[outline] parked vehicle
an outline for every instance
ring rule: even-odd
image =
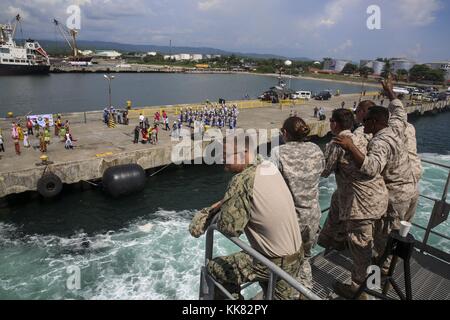
[[[295,93],[291,95],[291,99],[299,99],[310,100],[312,96],[312,93],[309,91],[296,91]]]
[[[416,87],[408,86],[404,87],[407,89],[409,93],[407,94],[412,94],[416,89]]]
[[[450,96],[450,91],[446,92],[442,92],[437,95],[437,100],[439,101],[443,101],[447,100],[447,97]]]
[[[393,90],[395,93],[400,94],[410,94],[410,92],[407,88],[399,87],[394,87]]]
[[[330,92],[328,91],[323,91],[321,92],[314,97],[317,100],[329,100],[332,96]]]
[[[422,97],[422,101],[427,102],[436,102],[437,100],[438,99],[434,96],[430,94],[431,95],[426,95]]]
[[[419,92],[414,92],[411,94],[411,98],[412,100],[416,100],[420,101],[423,100],[423,94]]]

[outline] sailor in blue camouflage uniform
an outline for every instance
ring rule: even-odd
[[[239,139],[234,139],[235,148],[225,148],[226,169],[236,174],[232,179],[225,194],[223,200],[209,208],[205,208],[195,215],[189,227],[190,233],[195,237],[199,237],[206,231],[214,216],[218,216],[217,223],[218,230],[231,237],[238,237],[244,232],[252,248],[253,248],[294,277],[298,274],[303,254],[302,241],[294,204],[291,194],[278,169],[270,161],[263,161],[255,156],[255,152],[250,146],[250,138],[245,136],[245,146],[241,146],[236,143]],[[268,269],[242,250],[241,252],[222,257],[217,257],[207,263],[207,271],[232,294],[234,298],[239,299],[243,298],[240,292],[241,285],[250,282],[258,282],[265,289],[268,283],[269,275]],[[294,291],[284,280],[278,280],[275,286],[274,299],[289,299],[293,297]],[[215,288],[215,299],[221,299],[227,298],[220,290]]]

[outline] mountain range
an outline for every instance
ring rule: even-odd
[[[246,53],[226,51],[219,49],[207,47],[176,47],[152,45],[143,45],[127,44],[112,42],[94,41],[78,40],[77,44],[80,50],[115,50],[121,52],[136,52],[141,53],[154,51],[164,54],[174,54],[181,53],[194,54],[194,53],[206,55],[207,54],[228,56],[234,54],[234,55],[258,59],[289,59],[297,61],[312,61],[312,59],[305,57],[287,57],[278,55],[270,54]],[[68,45],[63,41],[45,40],[38,40],[42,47],[49,52],[58,52],[69,49]]]

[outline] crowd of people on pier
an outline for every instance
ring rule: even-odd
[[[22,153],[22,147],[26,149],[33,147],[38,148],[42,153],[47,152],[48,147],[52,141],[52,130],[49,118],[45,118],[41,124],[37,120],[30,117],[26,117],[25,125],[19,119],[11,123],[11,131],[10,136],[14,145],[16,155],[20,156]],[[64,124],[59,114],[53,124],[53,136],[58,137],[60,142],[64,143],[65,149],[74,149],[74,140],[70,128],[70,124],[67,119]],[[0,152],[5,152],[5,146],[4,148],[5,139],[2,130],[0,130]],[[33,146],[33,140],[37,142]]]
[[[190,108],[185,109],[181,108],[178,118],[174,123],[173,128],[177,128],[178,132],[175,132],[175,136],[179,135],[179,131],[182,127],[184,123],[189,128],[199,128],[202,132],[210,128],[220,128],[218,129],[226,128],[232,130],[237,128],[237,124],[239,112],[237,105],[234,104],[230,106],[221,100],[219,104],[207,104],[197,111]]]
[[[182,129],[185,128],[191,130],[197,128],[199,132],[203,133],[210,128],[226,128],[232,130],[236,128],[238,119],[239,111],[237,105],[228,106],[225,102],[216,104],[206,103],[203,107],[196,109],[189,107],[185,109],[181,108],[176,112],[176,117],[171,126],[168,114],[165,110],[159,111],[154,114],[152,124],[150,120],[141,113],[139,116],[139,125],[134,128],[133,133],[134,138],[132,143],[136,144],[140,142],[144,144],[150,143],[153,144],[158,144],[158,134],[161,127],[165,132],[170,132],[173,138],[180,138]]]
[[[152,126],[147,118],[141,113],[139,117],[139,125],[135,127],[133,132],[134,138],[133,143],[135,144],[139,143],[140,136],[141,138],[141,143],[144,144],[150,143],[151,144],[157,144],[158,140],[159,126],[164,124],[164,130],[167,130],[168,126],[168,117],[167,113],[163,110],[162,115],[158,112],[155,113]]]
[[[106,106],[103,110],[103,122],[108,126],[112,125],[111,124],[111,123],[116,124],[120,124],[127,125],[129,124],[128,111],[129,110],[117,110],[112,106],[108,108]]]
[[[234,149],[225,147],[230,140],[224,141],[225,170],[235,173],[222,200],[196,213],[188,229],[193,237],[199,237],[206,232],[211,223],[215,223],[219,231],[231,237],[238,237],[245,232],[250,246],[299,281],[305,288],[312,289],[313,285],[311,267],[309,261],[313,247],[317,243],[326,249],[349,250],[352,259],[351,270],[351,280],[347,283],[337,281],[333,284],[334,292],[346,299],[368,299],[367,293],[357,291],[366,282],[368,266],[378,264],[383,275],[387,274],[391,259],[385,252],[389,235],[400,228],[400,221],[412,221],[418,201],[418,185],[422,172],[421,162],[417,154],[415,131],[413,126],[407,122],[407,114],[402,102],[396,96],[393,90],[392,80],[388,78],[382,82],[385,93],[390,102],[388,109],[370,100],[361,101],[356,107],[356,116],[351,110],[340,108],[334,110],[329,121],[334,138],[326,147],[324,152],[315,144],[306,141],[311,129],[299,116],[292,115],[284,123],[280,132],[284,144],[274,148],[269,159],[263,159],[257,154],[251,137],[246,136],[242,139],[234,136]],[[255,260],[246,252],[242,251],[231,255],[218,257],[207,262],[207,272],[235,298],[242,299],[241,286],[249,282],[257,282],[267,290],[270,276],[268,268]],[[337,188],[332,197],[329,213],[323,228],[319,228],[321,213],[319,202],[319,178],[335,174]],[[274,298],[279,299],[305,298],[293,290],[284,280],[277,280],[274,289]],[[227,296],[216,286],[214,293],[216,299],[223,299]],[[236,142],[245,140],[242,146]]]

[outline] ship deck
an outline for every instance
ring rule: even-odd
[[[415,250],[411,259],[411,272],[412,292],[413,300],[450,300],[450,264],[425,253]],[[311,263],[314,287],[312,291],[322,299],[340,299],[331,288],[334,281],[346,282],[350,280],[350,270],[352,262],[348,252],[342,252],[332,251],[325,255],[322,253],[312,258]],[[394,274],[394,279],[403,292],[405,292],[405,285],[403,267],[403,262],[400,258]],[[392,287],[388,293],[388,297],[394,299],[400,299]]]

